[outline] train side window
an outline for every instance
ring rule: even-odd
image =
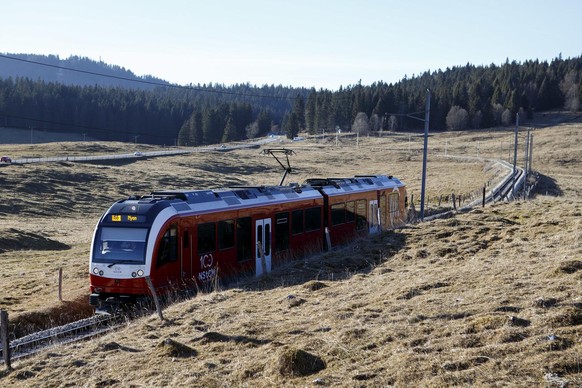
[[[268,256],[271,254],[271,224],[269,223],[270,224],[265,224],[265,255]]]
[[[166,231],[162,237],[158,251],[157,264],[158,267],[170,262],[176,261],[178,256],[177,253],[178,248],[177,237],[178,234],[176,225],[171,225],[169,229]]]
[[[346,222],[345,205],[345,203],[338,203],[340,204],[335,204],[331,206],[331,219],[332,225],[337,225],[342,224]]]
[[[367,219],[366,214],[367,216],[366,206],[367,208],[366,202],[368,202],[364,199],[362,200],[358,200],[356,203],[356,229],[358,230],[367,229]]]
[[[216,251],[216,245],[215,230],[216,228],[215,223],[211,222],[211,223],[198,224],[198,232],[197,236],[198,246],[198,254],[200,255]]]
[[[241,262],[243,261],[250,260],[253,256],[254,251],[253,247],[252,234],[252,221],[251,217],[243,217],[237,219],[236,228],[237,261]]]
[[[292,211],[291,228],[292,234],[294,235],[303,233],[304,229],[304,222],[303,213],[304,213],[302,209],[298,210]]]
[[[289,214],[290,213],[286,212],[275,214],[275,251],[281,251],[289,249]]]
[[[353,201],[349,201],[347,202],[346,203],[346,222],[351,222],[355,221],[356,217],[355,206],[355,202]]]
[[[183,248],[188,248],[189,246],[189,234],[187,230],[183,231]]]
[[[221,250],[235,247],[234,246],[235,238],[235,220],[226,220],[224,221],[219,221],[217,225],[218,231],[218,249]]]
[[[321,211],[321,206],[310,208],[305,210],[305,232],[307,232],[321,229],[322,218]]]

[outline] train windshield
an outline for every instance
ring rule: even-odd
[[[95,242],[93,258],[94,262],[108,263],[141,264],[145,263],[145,256],[146,240],[148,229],[144,228],[101,227]]]

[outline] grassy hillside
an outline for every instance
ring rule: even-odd
[[[337,250],[290,264],[259,280],[248,279],[221,291],[198,296],[166,308],[163,324],[154,316],[130,322],[122,330],[87,342],[58,347],[15,364],[12,372],[0,372],[0,383],[13,386],[361,386],[540,385],[582,385],[582,180],[582,124],[576,120],[535,130],[533,167],[542,175],[533,200],[496,204],[451,218],[391,230]],[[77,312],[87,294],[88,252],[92,229],[102,211],[116,199],[161,188],[224,186],[231,184],[276,184],[281,174],[273,160],[258,155],[258,149],[216,154],[204,153],[105,165],[68,163],[1,167],[0,176],[4,199],[0,206],[0,260],[3,265],[0,304],[16,320],[41,312],[57,322],[64,306]],[[286,144],[297,152],[291,163],[299,171],[289,179],[298,182],[309,176],[334,176],[376,172],[392,174],[404,180],[415,197],[419,196],[422,140],[407,135],[373,139],[333,139]],[[480,157],[509,159],[512,132],[441,133],[430,138],[427,190],[430,208],[451,206],[443,198],[453,192],[468,199],[486,184],[494,184],[504,170]],[[63,143],[39,146],[11,146],[11,155],[31,153],[56,154],[126,150],[126,144]],[[61,266],[65,274],[65,303],[56,301],[56,273]]]

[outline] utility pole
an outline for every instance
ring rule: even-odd
[[[512,187],[512,197],[515,198],[516,180],[516,176],[515,178],[516,172],[517,157],[518,143],[518,135],[519,117],[519,113],[517,113],[516,116],[516,122],[514,138],[514,157],[513,166]]]
[[[527,167],[529,160],[529,131],[532,129],[530,128],[527,129],[527,133],[525,136],[525,159],[523,163],[523,167],[525,171],[525,175],[527,179],[527,175],[528,167]]]
[[[530,147],[529,154],[529,162],[528,167],[530,171],[532,170],[533,152],[533,132],[530,136],[529,147]]]
[[[424,137],[423,160],[422,174],[421,197],[421,201],[420,218],[422,222],[424,219],[424,205],[425,197],[426,175],[427,154],[428,142],[429,123],[430,111],[430,99],[431,97],[429,88],[426,91],[426,101],[425,116],[424,123],[425,121],[424,130]]]

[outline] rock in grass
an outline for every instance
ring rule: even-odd
[[[293,377],[294,376],[305,376],[310,375],[325,369],[326,363],[318,356],[312,354],[300,349],[286,348],[281,353],[278,358],[277,370],[283,376]]]
[[[196,350],[186,345],[180,343],[172,339],[168,338],[161,342],[158,346],[161,355],[166,356],[180,358],[195,357],[197,354]]]

